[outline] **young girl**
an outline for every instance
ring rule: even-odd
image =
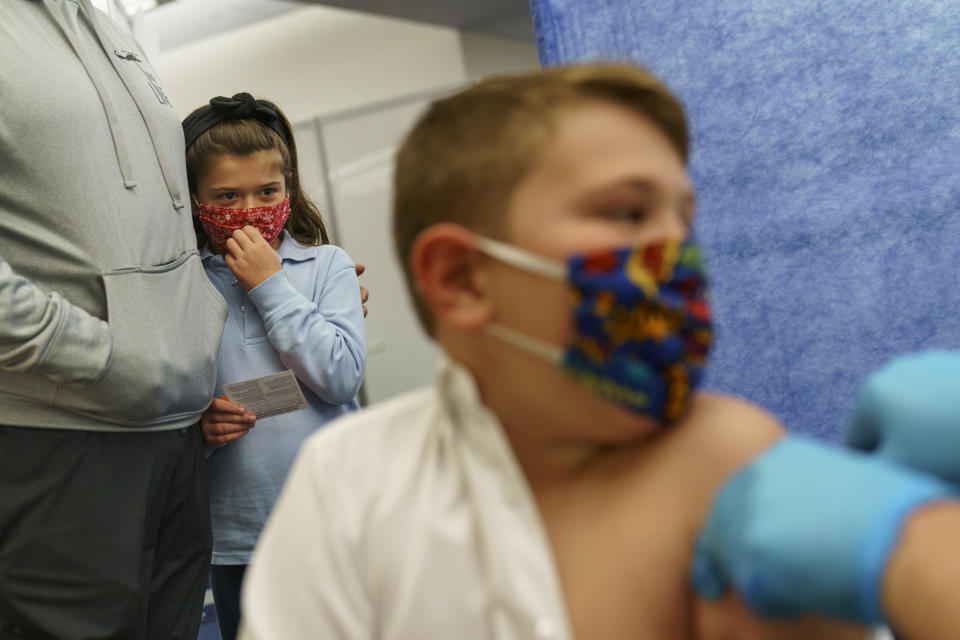
[[[229,312],[220,347],[216,396],[200,423],[206,445],[214,542],[211,572],[215,604],[222,638],[232,640],[238,631],[240,586],[250,554],[302,442],[330,420],[358,408],[356,396],[364,374],[366,348],[361,297],[354,265],[343,250],[330,244],[319,211],[302,191],[292,130],[286,117],[273,103],[240,92],[231,98],[217,97],[188,116],[183,122],[189,185],[203,264],[209,279],[228,302]],[[307,401],[308,408],[259,420],[237,403],[221,398],[223,385],[292,369]]]

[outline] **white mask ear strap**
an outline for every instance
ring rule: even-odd
[[[562,281],[566,279],[567,270],[565,264],[546,258],[505,243],[481,236],[476,236],[476,240],[478,249],[489,256],[516,268],[549,278]]]
[[[553,364],[559,364],[564,359],[564,348],[527,335],[515,329],[496,323],[488,323],[484,329],[485,333]]]

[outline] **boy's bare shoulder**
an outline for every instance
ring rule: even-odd
[[[702,392],[696,395],[691,411],[686,420],[706,437],[714,437],[728,441],[736,445],[749,447],[751,443],[766,447],[784,433],[784,428],[777,418],[764,409],[742,398],[723,394]]]
[[[704,525],[715,495],[729,477],[785,435],[784,427],[774,416],[760,407],[743,399],[727,395],[702,393],[698,395],[691,412],[681,428],[689,446],[694,449],[693,463],[701,462],[703,473],[698,477],[700,492],[693,491],[691,501],[700,505],[694,512],[698,516],[691,535],[698,535]],[[867,630],[855,624],[832,621],[816,617],[807,617],[796,620],[776,620],[758,617],[734,593],[728,593],[723,599],[715,601],[694,598],[693,618],[695,622],[696,636],[702,640],[725,640],[731,638],[746,640],[786,640],[815,638],[819,640],[853,640],[864,638]],[[694,545],[692,537],[688,546]]]
[[[678,427],[677,445],[683,448],[685,457],[693,462],[713,471],[720,482],[739,468],[764,451],[785,435],[784,427],[773,415],[756,405],[739,397],[710,393],[698,393],[689,414]]]
[[[704,439],[712,443],[721,452],[736,456],[752,457],[770,446],[784,435],[784,429],[779,420],[766,410],[742,398],[716,393],[699,393],[694,401],[693,406],[687,419],[687,427],[695,437]]]

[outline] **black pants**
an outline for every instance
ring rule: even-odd
[[[221,640],[236,640],[241,614],[241,599],[242,583],[247,565],[213,565],[211,569],[211,581],[215,607]]]
[[[0,638],[61,639],[197,640],[212,542],[202,443],[198,426],[168,432],[110,433],[23,428],[0,426]]]

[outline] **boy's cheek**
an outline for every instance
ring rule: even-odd
[[[512,269],[502,275],[494,292],[495,318],[497,322],[561,347],[568,343],[573,333],[573,317],[577,301],[576,295],[565,283],[548,280],[542,277],[521,273]]]

